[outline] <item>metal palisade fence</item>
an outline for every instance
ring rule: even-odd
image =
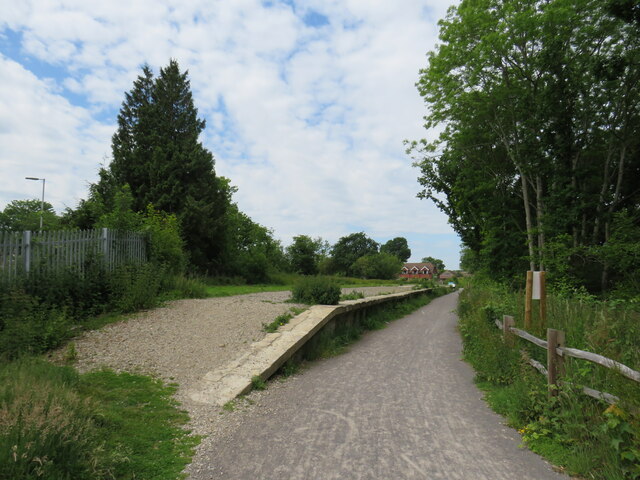
[[[144,234],[134,232],[124,232],[104,228],[84,231],[76,230],[43,231],[37,232],[26,231],[18,232],[0,231],[0,279],[9,280],[34,272],[42,273],[53,272],[68,269],[83,273],[89,261],[102,261],[106,269],[112,269],[117,266],[128,263],[143,263],[147,261],[146,242]]]

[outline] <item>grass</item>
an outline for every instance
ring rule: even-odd
[[[365,298],[365,296],[363,292],[357,291],[353,291],[353,292],[341,295],[340,298],[341,301],[356,300]]]
[[[288,312],[286,312],[276,317],[272,322],[267,324],[263,322],[263,330],[268,333],[273,333],[277,331],[279,327],[287,324],[294,316],[298,315],[306,310],[306,308],[291,307]]]
[[[514,315],[518,328],[523,328],[523,295],[486,280],[473,279],[461,295],[458,308],[464,357],[476,369],[476,377],[488,403],[495,411],[505,416],[509,425],[520,430],[524,444],[571,474],[599,480],[640,478],[640,391],[637,384],[610,370],[576,359],[568,359],[565,363],[564,383],[557,397],[548,397],[546,379],[522,360],[519,349],[526,349],[532,357],[545,364],[546,351],[520,339],[511,347],[502,342],[501,335],[492,322],[505,314]],[[640,351],[637,340],[640,330],[640,315],[633,309],[584,297],[566,298],[549,295],[548,300],[548,327],[565,331],[567,346],[598,353],[620,361],[635,369],[640,366]],[[610,407],[581,393],[579,384],[617,395],[621,399],[618,405]],[[544,338],[542,328],[534,325],[530,332]]]
[[[259,285],[210,285],[206,287],[207,297],[223,297],[237,295],[241,295],[264,292],[270,292],[287,291],[291,289],[291,286],[285,285],[278,285],[263,284]]]
[[[0,366],[0,453],[0,477],[15,480],[42,478],[53,480],[114,479],[127,479],[172,480],[181,477],[181,472],[188,463],[199,438],[191,436],[183,428],[189,418],[171,397],[176,388],[149,377],[105,370],[81,375],[70,367],[55,366],[43,360],[32,358],[23,358]]]

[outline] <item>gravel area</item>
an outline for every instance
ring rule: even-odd
[[[291,308],[304,306],[285,302],[290,298],[290,291],[280,292],[267,292],[219,298],[181,300],[170,302],[164,307],[138,313],[121,322],[109,325],[99,330],[87,332],[74,341],[77,353],[76,368],[82,372],[107,367],[115,370],[149,374],[178,385],[176,398],[189,413],[191,420],[190,428],[198,435],[212,435],[219,424],[220,408],[195,403],[187,397],[186,392],[209,371],[214,370],[241,356],[250,344],[263,338],[266,334],[262,329],[263,323],[268,323]],[[408,287],[366,287],[343,289],[343,293],[359,290],[367,296],[406,291]]]

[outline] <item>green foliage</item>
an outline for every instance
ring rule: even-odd
[[[402,237],[395,237],[384,244],[380,246],[380,253],[386,253],[394,256],[401,260],[401,262],[405,262],[409,259],[411,255],[411,251],[408,245],[406,238]]]
[[[289,311],[277,316],[270,324],[263,323],[263,331],[270,333],[276,332],[280,326],[286,325],[290,319],[306,310],[305,308],[292,307]]]
[[[152,263],[141,265],[124,265],[107,272],[97,259],[89,259],[83,276],[72,270],[64,270],[46,275],[34,274],[13,283],[0,283],[0,357],[14,358],[24,354],[42,353],[58,346],[85,326],[92,316],[108,312],[131,312],[157,305],[162,291],[171,287],[172,281],[161,266]]]
[[[54,230],[59,228],[60,220],[50,203],[44,201],[44,211],[41,210],[42,204],[41,200],[32,199],[28,200],[14,200],[7,204],[2,212],[0,212],[0,230],[19,231],[36,231],[40,229],[40,219],[42,211],[43,227],[44,230]]]
[[[254,375],[251,380],[252,388],[255,390],[262,391],[260,390],[265,390],[267,386],[265,381],[258,375]]]
[[[420,260],[424,263],[432,263],[436,268],[438,273],[441,273],[445,271],[445,265],[443,261],[439,259],[432,257],[428,256],[430,257],[425,257]]]
[[[273,237],[273,232],[267,228],[254,222],[245,214],[240,212],[234,204],[230,209],[229,221],[232,234],[232,242],[234,246],[229,251],[233,253],[229,261],[228,271],[243,277],[247,283],[266,283],[270,281],[272,275],[276,272],[284,269],[286,265],[284,253],[280,242]]]
[[[354,291],[346,294],[342,294],[340,298],[341,301],[346,300],[356,300],[365,298],[365,296],[363,292],[359,291]]]
[[[157,210],[151,204],[147,206],[146,213],[143,220],[142,231],[148,235],[149,253],[149,260],[165,268],[168,273],[173,274],[179,274],[185,271],[187,260],[185,250],[184,242],[182,238],[177,218],[175,215],[165,213]]]
[[[353,275],[359,276],[365,278],[388,279],[393,279],[397,277],[400,271],[403,262],[397,257],[388,253],[377,253],[363,256],[357,259],[352,265],[350,270]]]
[[[144,66],[142,73],[136,80],[131,91],[126,94],[118,118],[118,129],[112,139],[113,160],[107,169],[101,170],[99,183],[92,187],[92,201],[105,204],[107,212],[115,212],[118,203],[117,192],[127,184],[130,189],[133,201],[131,210],[135,212],[143,211],[151,203],[157,210],[177,216],[191,263],[202,270],[221,270],[222,263],[229,255],[230,245],[227,212],[230,207],[231,192],[227,182],[215,176],[213,155],[197,141],[206,124],[197,117],[197,110],[194,105],[187,72],[181,72],[177,62],[172,59],[156,78],[148,66]]]
[[[332,248],[331,254],[332,258],[331,267],[334,270],[330,273],[339,273],[345,275],[354,275],[352,271],[352,266],[359,258],[364,256],[378,253],[378,243],[368,237],[362,232],[358,232],[340,238]]]
[[[293,243],[287,247],[286,252],[292,271],[305,275],[315,275],[319,273],[318,263],[326,256],[326,252],[329,250],[328,243],[320,238],[313,239],[306,235],[293,236]]]
[[[314,277],[304,277],[294,284],[292,291],[292,300],[299,303],[310,304],[310,305],[317,304],[334,305],[339,303],[341,291],[339,284],[335,281],[327,277],[319,276]]]
[[[522,328],[523,301],[521,292],[515,293],[486,279],[473,278],[462,293],[458,309],[464,356],[476,369],[477,377],[490,405],[506,417],[510,425],[518,429],[528,447],[574,474],[602,480],[611,478],[630,479],[638,478],[637,464],[640,441],[639,420],[637,414],[640,403],[637,386],[614,371],[574,359],[567,359],[559,397],[548,397],[545,378],[523,361],[520,353],[523,348],[530,357],[545,363],[546,351],[518,338],[512,348],[502,341],[501,334],[493,323],[505,314],[514,315],[517,327]],[[548,297],[547,311],[549,327],[565,331],[567,346],[601,354],[637,369],[640,365],[640,352],[637,346],[639,315],[625,303],[611,304],[597,301],[593,297],[580,295],[570,298],[568,290],[562,298]],[[582,394],[581,384],[616,395],[621,399],[619,404],[606,410],[602,403]],[[545,335],[534,330],[538,338]]]
[[[623,289],[630,292],[637,285],[632,264],[637,263],[637,243],[617,240],[614,233],[620,212],[636,212],[640,197],[636,179],[640,158],[640,112],[637,108],[640,98],[640,44],[635,3],[624,0],[593,0],[533,2],[500,2],[495,0],[461,1],[440,23],[440,42],[428,56],[428,67],[421,71],[417,87],[428,108],[426,128],[441,126],[438,140],[414,142],[408,146],[420,171],[421,197],[431,199],[445,213],[465,246],[464,270],[483,271],[508,282],[525,269],[563,267],[560,256],[568,260],[563,271],[555,271],[556,278],[581,285],[595,293],[620,283],[628,286]],[[640,225],[640,218],[632,218],[623,229],[630,232]]]
[[[80,376],[70,367],[57,368],[42,361],[25,360],[0,366],[0,469],[0,477],[14,480],[43,478],[52,479],[111,479],[110,472],[117,462],[117,457],[104,449],[99,427],[99,419],[95,412],[96,404],[79,393]]]

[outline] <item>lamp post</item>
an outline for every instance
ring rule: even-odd
[[[45,183],[45,178],[29,177],[25,177],[25,179],[30,180],[38,181],[42,181],[42,195],[41,202],[40,223],[40,231],[42,231],[43,227],[43,221],[44,205]]]

